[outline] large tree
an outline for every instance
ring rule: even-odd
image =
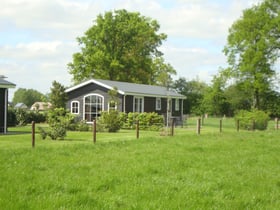
[[[267,92],[271,88],[272,80],[274,79],[275,73],[274,64],[279,56],[280,36],[280,19],[279,15],[280,9],[280,0],[264,0],[263,2],[243,11],[243,15],[230,27],[227,42],[227,44],[224,49],[224,52],[228,59],[229,68],[228,70],[230,77],[235,79],[238,84],[247,92],[251,94],[247,97],[251,97],[251,104],[253,108],[260,108],[263,93]]]
[[[88,29],[82,37],[78,37],[77,39],[81,49],[81,52],[73,54],[73,62],[68,64],[69,71],[73,76],[74,82],[78,82],[90,78],[99,78],[111,80],[151,84],[155,83],[154,79],[154,75],[158,73],[154,68],[154,61],[162,56],[163,54],[158,48],[167,37],[167,35],[163,33],[158,33],[160,26],[157,21],[140,15],[140,13],[134,12],[129,12],[125,10],[107,11],[103,16],[102,14],[98,15],[93,26]]]

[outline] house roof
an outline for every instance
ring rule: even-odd
[[[131,95],[144,96],[161,97],[165,97],[180,98],[184,98],[186,97],[176,92],[171,90],[167,91],[167,88],[162,86],[139,84],[124,82],[115,81],[98,79],[92,79],[87,81],[86,81],[77,85],[67,89],[66,92],[70,92],[77,89],[89,84],[94,83],[108,89],[112,89],[115,87],[117,88],[119,93],[123,95]]]
[[[31,106],[30,110],[37,110],[41,111],[46,110],[51,108],[52,104],[49,102],[36,102]]]
[[[14,108],[20,108],[24,109],[28,108],[26,104],[25,106],[25,104],[20,102],[21,103],[17,103]]]
[[[4,79],[5,77],[0,75],[0,88],[14,88],[16,85],[12,83],[7,81]]]

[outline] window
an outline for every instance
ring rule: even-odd
[[[77,101],[72,101],[71,104],[71,113],[75,114],[79,114],[79,102]]]
[[[179,105],[179,99],[175,99],[175,111],[179,111],[180,110]]]
[[[84,120],[88,121],[86,122],[91,122],[95,119],[100,116],[101,112],[102,110],[103,112],[103,106],[104,108],[103,101],[103,96],[95,94],[91,94],[84,97]]]
[[[161,110],[161,98],[156,98],[156,110]]]
[[[110,101],[108,104],[108,110],[117,110],[117,102],[113,101]]]
[[[144,110],[144,98],[142,97],[134,97],[134,107],[133,105],[134,109],[134,112],[143,112]]]

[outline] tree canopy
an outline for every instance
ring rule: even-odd
[[[155,84],[155,75],[161,75],[161,70],[154,62],[158,62],[165,63],[162,57],[163,53],[158,49],[167,37],[165,33],[158,33],[160,26],[157,21],[140,15],[138,12],[129,12],[125,10],[108,11],[103,15],[98,15],[93,26],[88,29],[83,36],[77,38],[81,51],[73,54],[73,61],[68,64],[69,71],[73,76],[74,83],[90,78],[97,78],[120,81],[148,84]],[[174,74],[173,68],[168,74]]]
[[[45,99],[45,95],[36,90],[32,89],[19,88],[19,89],[15,91],[12,102],[15,106],[17,103],[23,103],[28,106],[26,107],[31,107],[34,103],[40,101],[44,101]]]
[[[67,95],[65,91],[66,89],[63,85],[56,81],[53,81],[52,84],[51,91],[49,95],[50,100],[53,109],[58,108],[65,108],[67,99]]]
[[[224,49],[224,52],[228,59],[229,68],[228,69],[228,75],[232,78],[246,91],[250,93],[252,108],[260,108],[263,93],[267,92],[271,87],[275,74],[274,65],[279,56],[280,39],[280,18],[279,14],[280,10],[280,2],[277,0],[264,0],[263,2],[243,11],[242,17],[235,22],[229,30],[229,36],[228,34],[227,44]]]

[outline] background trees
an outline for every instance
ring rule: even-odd
[[[44,101],[45,99],[45,95],[36,90],[32,89],[19,88],[19,89],[15,91],[12,102],[13,102],[14,105],[18,103],[23,103],[29,107],[30,107],[36,102],[40,101]]]
[[[129,12],[125,10],[117,10],[113,12],[107,12],[103,15],[99,14],[93,26],[88,29],[82,37],[77,38],[79,44],[82,52],[74,53],[72,62],[68,64],[69,71],[73,76],[74,82],[79,82],[85,79],[94,77],[104,79],[130,82],[148,84],[155,84],[158,76],[162,74],[161,65],[155,64],[155,61],[160,64],[164,64],[162,57],[162,52],[157,49],[168,36],[163,33],[158,33],[160,26],[157,21],[143,16],[136,12]],[[174,74],[174,69],[167,65],[170,74]]]
[[[234,78],[235,82],[245,91],[247,92],[252,107],[260,109],[263,100],[266,92],[273,89],[272,82],[275,76],[275,67],[274,65],[279,56],[280,38],[279,40],[280,28],[280,19],[279,14],[280,2],[275,0],[265,0],[260,4],[248,9],[244,10],[242,17],[233,24],[229,30],[229,32],[227,44],[224,49],[224,52],[228,59],[229,68],[228,70],[230,78]]]

